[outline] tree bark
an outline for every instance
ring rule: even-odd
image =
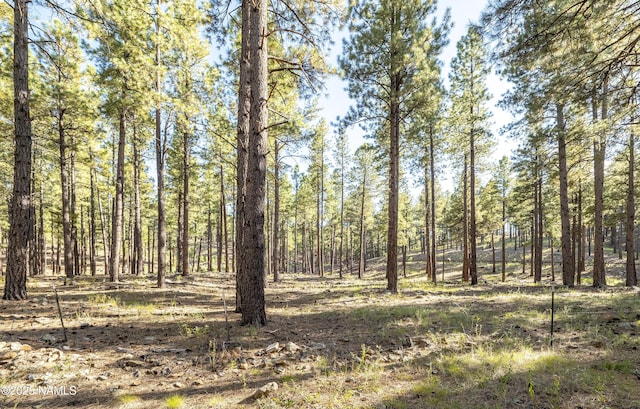
[[[247,184],[248,162],[248,152],[251,112],[251,90],[252,78],[250,44],[252,29],[251,12],[252,8],[248,1],[243,1],[241,8],[242,19],[241,30],[241,47],[239,75],[237,130],[237,173],[236,177],[237,191],[236,198],[235,241],[236,281],[236,312],[240,312],[242,308],[242,281],[245,275],[244,250],[245,225]]]
[[[141,198],[140,197],[140,158],[135,126],[134,126],[133,149],[134,183],[134,212],[135,216],[134,227],[134,247],[133,254],[134,256],[132,265],[133,269],[132,274],[136,275],[136,276],[144,273],[144,258],[142,234]]]
[[[431,255],[430,260],[432,265],[431,269],[432,275],[432,281],[435,285],[437,281],[436,252],[437,251],[436,244],[436,213],[435,190],[435,152],[434,154],[435,147],[433,126],[431,125],[429,139],[430,137],[430,147],[429,151],[430,157],[430,175],[431,197],[431,233],[432,237],[431,244]]]
[[[431,254],[430,235],[431,219],[430,215],[429,184],[429,170],[427,166],[425,166],[424,183],[425,205],[425,231],[424,236],[425,260],[425,275],[429,278],[433,279],[435,273],[432,271]],[[425,151],[425,157],[429,154]]]
[[[594,160],[594,229],[594,254],[593,277],[593,287],[599,288],[606,286],[606,278],[604,261],[603,236],[604,186],[604,173],[606,137],[606,131],[603,129],[595,135],[593,144]],[[606,77],[603,85],[602,102],[602,109],[601,118],[603,121],[607,119],[607,106],[608,80]],[[594,113],[593,111],[594,123],[597,122],[597,99],[594,91],[593,103]]]
[[[95,168],[93,154],[94,153],[90,152],[90,160],[91,164],[90,171],[90,188],[89,231],[89,242],[90,240],[89,249],[89,259],[91,276],[95,276],[97,272],[96,247],[96,223],[95,182]]]
[[[634,233],[635,211],[634,170],[635,172],[635,134],[632,128],[629,133],[629,156],[628,181],[626,203],[626,275],[625,286],[638,286],[635,262]]]
[[[242,8],[250,8],[250,25],[249,52],[251,69],[249,83],[251,84],[250,95],[251,107],[250,111],[247,172],[246,177],[246,207],[244,208],[242,245],[238,262],[244,265],[240,279],[242,324],[260,327],[266,324],[264,287],[265,269],[265,255],[266,251],[264,227],[265,217],[265,195],[268,115],[267,106],[268,91],[267,86],[268,69],[267,58],[267,0],[256,0],[252,2],[243,2]]]
[[[566,148],[567,142],[566,138],[564,118],[564,105],[560,103],[556,103],[556,120],[558,144],[559,176],[560,209],[561,225],[562,271],[563,269],[563,285],[570,287],[574,287],[575,274],[571,242],[570,213],[569,208],[567,159]]]
[[[274,142],[274,210],[272,231],[273,229],[272,238],[272,261],[271,265],[274,283],[279,281],[279,225],[280,223],[279,218],[280,208],[279,185],[280,169],[279,144],[277,138]]]
[[[67,144],[65,136],[65,131],[64,116],[65,110],[59,106],[56,121],[58,136],[59,152],[60,156],[59,163],[60,167],[61,195],[63,238],[63,257],[65,273],[66,278],[65,283],[73,284],[74,272],[74,259],[71,216],[71,205],[69,179],[66,148]]]
[[[467,162],[467,154],[464,155],[463,186],[463,244],[462,248],[463,252],[462,275],[462,279],[465,283],[469,281],[469,222],[468,199],[468,189],[467,184],[468,178],[467,173],[468,169]]]
[[[190,143],[191,135],[185,131],[183,135],[183,195],[181,205],[183,209],[182,250],[182,275],[186,276],[190,275],[189,262],[189,243],[190,237],[189,232],[190,212],[190,194],[189,190],[190,168]],[[185,117],[185,126],[189,126],[189,118]]]
[[[471,285],[478,285],[477,254],[477,233],[476,210],[475,178],[475,129],[472,127],[470,135],[470,173],[469,177],[470,181],[469,195],[470,199],[470,239],[469,270],[471,281]],[[471,116],[473,119],[473,108],[471,108]]]
[[[506,196],[505,181],[503,181],[502,200],[502,217],[501,240],[501,281],[504,282],[506,281],[506,241],[505,243],[506,237],[505,231],[506,223]]]
[[[120,257],[124,215],[124,171],[126,128],[126,109],[122,107],[119,114],[119,131],[116,170],[114,211],[112,222],[111,250],[109,267],[110,271],[109,277],[111,282],[118,282],[120,275]]]
[[[156,163],[157,185],[157,250],[158,263],[157,270],[157,284],[158,288],[164,288],[167,269],[167,243],[166,220],[165,170],[166,138],[162,136],[161,117],[161,103],[158,98],[155,102],[155,143]],[[155,36],[156,34],[155,51],[155,62],[156,66],[155,79],[155,89],[158,94],[161,92],[161,77],[160,73],[161,61],[160,38],[160,23],[159,18],[161,6],[161,0],[157,0],[156,5]]]
[[[364,274],[366,266],[365,263],[366,253],[365,230],[365,219],[364,215],[365,203],[366,188],[367,180],[367,169],[363,167],[362,180],[362,188],[360,208],[360,228],[359,232],[360,252],[358,268],[358,278],[361,279]]]
[[[390,131],[389,172],[388,213],[387,254],[387,289],[393,293],[397,293],[398,269],[397,261],[398,255],[398,250],[397,246],[398,238],[398,207],[399,179],[400,123],[400,104],[399,99],[400,81],[399,74],[394,74],[391,78]]]

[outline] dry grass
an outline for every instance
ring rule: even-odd
[[[617,286],[604,290],[556,288],[555,333],[552,347],[550,337],[551,285],[533,285],[514,262],[506,285],[499,282],[499,274],[491,272],[485,253],[482,285],[472,288],[457,282],[456,264],[449,263],[445,282],[434,285],[423,277],[421,255],[413,255],[397,295],[386,293],[381,262],[375,259],[363,281],[350,275],[341,280],[334,275],[323,277],[284,275],[284,281],[267,287],[269,325],[263,328],[239,327],[237,314],[230,313],[230,327],[226,326],[223,300],[232,305],[234,277],[217,274],[201,274],[188,280],[173,278],[166,290],[153,289],[153,277],[130,279],[120,288],[113,288],[101,278],[80,277],[75,287],[58,287],[70,340],[51,344],[51,337],[62,338],[51,288],[54,278],[29,279],[30,302],[0,304],[3,324],[0,341],[16,341],[34,348],[14,361],[0,362],[0,384],[7,386],[76,386],[77,394],[62,396],[36,394],[0,396],[0,407],[167,408],[417,408],[640,408],[640,354],[638,292]],[[257,400],[247,399],[255,389],[273,380],[279,383],[278,390]],[[61,360],[49,362],[42,354],[55,348],[65,354]],[[281,348],[291,341],[303,349],[293,353]],[[264,349],[278,341],[280,351],[269,355]]]

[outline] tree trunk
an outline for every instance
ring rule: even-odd
[[[542,264],[544,232],[543,231],[543,219],[544,213],[542,191],[542,177],[540,167],[538,166],[535,186],[536,196],[536,218],[535,216],[536,226],[535,230],[536,232],[534,239],[536,243],[534,270],[534,282],[538,283],[542,281]],[[540,158],[536,158],[537,164]]]
[[[134,125],[133,147],[134,185],[134,211],[135,215],[134,228],[134,261],[132,274],[137,276],[144,273],[144,258],[142,234],[141,198],[140,197],[140,160],[135,126]]]
[[[65,136],[64,109],[60,108],[57,118],[57,122],[58,140],[60,157],[59,161],[60,167],[61,195],[63,238],[63,255],[65,274],[65,283],[73,284],[74,275],[74,259],[71,214],[71,205],[69,179],[69,169],[67,163],[67,154],[66,150],[67,144]]]
[[[237,186],[235,220],[235,245],[236,275],[236,312],[240,312],[242,308],[242,281],[248,272],[245,271],[244,252],[245,220],[246,211],[245,207],[247,191],[248,155],[250,126],[252,81],[251,58],[255,58],[250,53],[250,41],[252,33],[251,6],[248,1],[243,1],[241,8],[242,19],[241,30],[241,47],[239,75],[237,130],[237,169],[236,182]]]
[[[462,249],[463,253],[462,274],[462,279],[465,283],[469,281],[469,223],[468,198],[468,189],[467,184],[468,178],[467,174],[468,170],[467,161],[467,154],[464,155],[463,186],[463,244]]]
[[[339,266],[339,277],[343,279],[343,275],[344,243],[344,207],[345,199],[344,201],[345,185],[345,177],[344,173],[345,169],[345,157],[344,146],[341,146],[340,153],[340,173],[341,171],[340,179],[341,188],[340,211],[340,243],[338,260]]]
[[[580,276],[583,271],[585,271],[585,230],[583,220],[582,190],[582,185],[579,181],[578,188],[577,206],[578,218],[578,246],[578,251],[577,276]]]
[[[94,153],[90,152],[90,160],[91,164],[90,169],[90,187],[89,232],[89,260],[91,276],[95,276],[97,272],[96,247],[96,224],[95,183],[95,168],[93,154]]]
[[[164,288],[167,269],[167,243],[166,220],[166,200],[164,178],[165,165],[166,139],[162,134],[160,100],[155,100],[155,142],[157,185],[157,253],[158,260],[157,273],[157,284],[158,288]],[[155,33],[156,37],[155,47],[155,62],[156,66],[155,77],[155,89],[158,94],[161,92],[161,82],[160,69],[161,65],[160,34],[160,23],[159,19],[161,4],[161,0],[156,0],[156,7]]]
[[[211,273],[213,270],[213,231],[212,212],[209,204],[207,211],[207,271]]]
[[[501,278],[502,282],[506,281],[506,236],[505,232],[506,220],[506,192],[503,186],[502,197],[502,217],[501,240],[501,270],[502,274]]]
[[[626,203],[626,277],[625,286],[638,286],[635,262],[634,235],[635,207],[634,177],[635,165],[635,134],[632,127],[629,134],[629,156],[628,179]]]
[[[119,118],[119,128],[118,149],[116,167],[115,195],[114,212],[112,222],[111,252],[110,257],[110,273],[109,277],[111,282],[118,282],[120,275],[120,260],[121,244],[124,214],[124,171],[126,128],[126,110],[124,107],[120,109]]]
[[[435,285],[437,281],[436,254],[437,250],[436,245],[436,213],[435,190],[435,156],[434,152],[435,148],[433,126],[430,126],[430,147],[429,151],[430,157],[430,175],[431,197],[431,230],[430,232],[432,236],[431,245],[431,254],[430,258],[432,266],[431,268],[432,276],[432,281]]]
[[[470,173],[469,177],[470,181],[469,195],[470,199],[470,240],[469,271],[472,285],[478,285],[477,254],[477,233],[476,210],[475,178],[475,133],[473,127],[470,136]],[[473,118],[473,107],[471,110],[471,115]]]
[[[604,259],[603,236],[604,188],[604,170],[605,160],[606,130],[603,129],[594,136],[593,148],[594,158],[594,228],[595,228],[594,241],[593,287],[599,288],[606,286],[606,279]],[[602,106],[601,118],[604,122],[607,118],[608,79],[606,77],[603,85]],[[597,99],[594,91],[593,102],[593,110],[594,122],[597,122]]]
[[[276,139],[274,142],[274,210],[272,232],[272,262],[271,264],[274,282],[279,282],[279,265],[278,261],[279,257],[279,223],[280,225],[279,217],[280,209],[279,186],[280,169],[279,144]]]
[[[242,273],[239,274],[241,301],[242,324],[260,327],[266,324],[264,287],[265,269],[265,236],[264,232],[265,212],[264,206],[265,194],[268,116],[267,105],[268,92],[267,87],[268,67],[267,61],[268,57],[266,35],[267,31],[267,0],[256,0],[254,3],[242,2],[244,22],[244,8],[250,9],[249,52],[251,71],[248,80],[251,86],[250,91],[251,108],[250,113],[248,155],[246,182],[246,207],[244,208],[242,245],[239,252],[238,264],[243,264]]]
[[[360,208],[360,228],[359,233],[360,251],[358,269],[358,277],[360,280],[363,276],[366,268],[365,263],[366,252],[365,233],[365,218],[364,216],[365,204],[366,186],[368,182],[367,179],[367,169],[363,167],[362,180],[362,190]]]
[[[98,203],[98,208],[100,217],[103,249],[104,274],[107,275],[110,271],[109,263],[110,257],[108,245],[109,241],[107,236],[107,229],[106,218],[105,213],[103,209],[101,197],[99,189],[96,186],[96,191]]]
[[[393,293],[397,293],[398,270],[397,262],[398,224],[398,208],[399,180],[400,124],[400,104],[399,100],[400,80],[399,75],[396,74],[391,76],[391,93],[390,120],[390,139],[389,162],[388,222],[387,241],[387,264],[386,268],[387,282],[387,289]]]
[[[189,234],[190,228],[189,230],[190,213],[189,215],[190,205],[189,180],[190,176],[190,141],[191,137],[188,132],[184,132],[183,137],[183,195],[181,205],[183,209],[182,240],[182,275],[186,276],[190,275],[189,262],[189,242],[190,238]],[[185,118],[187,126],[189,122],[189,118]]]
[[[183,194],[183,190],[178,188],[177,201],[178,212],[177,219],[176,249],[176,273],[181,274],[183,270],[183,251],[184,247],[182,243],[183,237],[184,222],[183,213],[184,209],[182,196]]]
[[[568,181],[567,160],[566,147],[567,143],[565,130],[564,115],[564,105],[559,103],[556,106],[556,120],[558,144],[559,176],[560,209],[561,225],[562,271],[563,269],[563,285],[570,287],[574,287],[575,273],[574,268],[573,255],[571,249],[571,238],[570,217],[568,193]]]
[[[435,275],[432,269],[431,256],[430,233],[431,221],[430,212],[429,189],[429,179],[428,174],[429,170],[427,166],[425,166],[424,184],[425,204],[425,220],[424,247],[426,251],[425,254],[425,275],[432,279]],[[426,158],[427,153],[425,153]]]

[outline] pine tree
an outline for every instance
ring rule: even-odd
[[[388,136],[389,179],[387,246],[387,289],[392,292],[397,292],[397,268],[400,159],[402,123],[418,105],[412,97],[419,88],[419,72],[423,68],[424,56],[433,51],[432,43],[439,40],[443,29],[427,22],[428,17],[435,12],[435,2],[430,0],[414,0],[408,1],[392,0],[377,2],[357,1],[351,5],[350,13],[353,18],[350,28],[351,38],[345,44],[345,54],[339,61],[347,79],[349,95],[356,100],[356,107],[352,109],[345,120],[350,123],[364,120],[369,130],[385,129]]]
[[[10,222],[6,277],[3,300],[23,300],[27,298],[27,290],[26,286],[28,263],[28,249],[33,221],[31,205],[31,161],[32,139],[30,108],[30,99],[28,61],[28,27],[29,23],[28,14],[28,1],[22,0],[15,0],[14,5],[14,64],[13,77],[14,99],[14,150],[13,193],[11,199],[9,216]]]
[[[464,146],[464,151],[461,156],[468,158],[469,202],[469,271],[472,285],[476,285],[478,281],[477,258],[477,229],[476,192],[477,153],[487,150],[489,142],[490,144],[488,126],[489,113],[486,105],[490,98],[486,83],[488,72],[485,52],[480,31],[477,26],[471,25],[466,34],[457,44],[457,54],[451,64],[450,81],[451,85],[450,98],[451,102],[449,123],[457,137],[455,140],[462,143],[452,142],[458,146]],[[467,163],[465,158],[465,170]]]

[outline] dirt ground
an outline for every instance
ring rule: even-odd
[[[511,273],[506,284],[499,283],[499,275],[484,271],[480,286],[472,288],[448,272],[444,283],[432,284],[422,274],[420,256],[413,257],[407,271],[408,278],[400,278],[400,294],[386,293],[382,264],[373,264],[362,281],[349,273],[341,280],[335,273],[322,277],[285,274],[282,282],[267,285],[268,326],[260,328],[238,326],[239,315],[234,312],[234,277],[228,274],[197,273],[190,277],[170,276],[166,290],[154,288],[154,277],[127,277],[118,286],[105,281],[104,277],[80,277],[72,286],[63,286],[60,277],[29,278],[29,302],[0,302],[0,408],[238,408],[429,408],[433,407],[576,408],[640,408],[640,339],[640,298],[636,289],[617,287],[597,291],[588,287],[572,290],[558,288],[554,294],[554,332],[551,346],[551,287],[547,277],[544,285],[532,285],[528,276]],[[53,285],[58,292],[66,334],[62,329]]]

